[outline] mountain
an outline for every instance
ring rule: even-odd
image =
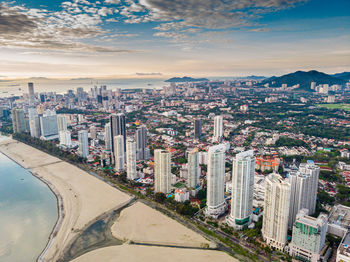
[[[340,78],[339,78],[314,70],[306,72],[307,71],[299,71],[278,77],[274,76],[269,78],[262,81],[263,84],[269,83],[270,87],[279,87],[283,84],[287,84],[287,86],[292,86],[298,84],[300,84],[299,90],[311,91],[310,86],[312,81],[317,83],[315,84],[327,84],[331,85],[336,84],[344,84],[346,81]]]
[[[268,77],[260,76],[251,75],[251,76],[242,77],[242,79],[253,80],[257,80],[257,81],[266,79]]]
[[[349,81],[350,79],[350,72],[345,72],[341,73],[338,73],[331,75],[337,78],[344,79],[342,80]]]
[[[210,81],[206,78],[194,78],[185,76],[181,78],[179,77],[174,77],[167,80],[164,81],[166,82],[195,82],[206,81]]]

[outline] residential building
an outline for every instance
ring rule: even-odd
[[[204,213],[208,216],[216,218],[225,212],[226,208],[226,204],[224,196],[225,188],[224,184],[225,180],[225,158],[226,144],[221,144],[209,147],[208,154],[208,160],[207,183],[207,206]]]
[[[13,132],[15,133],[19,133],[26,132],[26,122],[24,112],[22,109],[14,108],[13,110],[12,108],[11,115],[13,128]]]
[[[59,133],[59,137],[60,145],[62,146],[71,147],[72,145],[71,136],[71,132],[67,130],[65,131],[60,131]]]
[[[125,115],[122,113],[118,113],[120,114],[113,114],[110,116],[110,120],[111,136],[113,138],[112,143],[112,152],[115,152],[114,137],[120,135],[124,136],[123,137],[124,153],[126,150],[126,126]]]
[[[187,174],[188,175],[187,182],[188,187],[196,189],[199,185],[200,170],[201,171],[199,164],[199,158],[198,149],[194,149],[188,153],[188,157]]]
[[[161,192],[165,194],[166,194],[170,193],[171,179],[171,154],[167,150],[157,149],[155,150],[154,151],[154,161],[155,159],[154,168],[154,176],[155,192]]]
[[[147,130],[146,126],[142,125],[143,126],[139,126],[136,131],[136,147],[137,159],[140,160],[147,160],[149,157],[149,150],[147,147]]]
[[[313,161],[309,160],[308,159],[307,163],[300,164],[299,169],[291,171],[288,176],[289,182],[291,186],[291,203],[290,208],[288,225],[291,230],[294,223],[297,213],[302,209],[306,208],[311,216],[315,212],[318,184],[318,180],[320,169]]]
[[[67,120],[65,115],[61,114],[60,114],[58,115],[57,116],[57,122],[58,132],[63,131],[67,131]]]
[[[41,134],[40,121],[38,113],[36,108],[32,108],[32,107],[28,109],[29,120],[30,134],[31,136],[36,138],[40,138]]]
[[[290,250],[289,251],[290,255],[304,261],[316,262],[320,261],[321,257],[321,252],[325,245],[326,236],[327,228],[327,218],[328,218],[326,214],[321,214],[316,218],[308,216],[308,209],[301,209],[297,215],[293,227],[291,244],[289,246]]]
[[[189,200],[189,192],[185,189],[176,189],[175,192],[175,201],[180,202],[184,202]]]
[[[106,123],[105,126],[105,150],[109,151],[112,150],[112,137],[110,123]]]
[[[268,245],[275,248],[279,250],[283,250],[287,242],[288,221],[290,198],[290,184],[286,181],[278,174],[272,173],[266,177],[265,183],[266,183],[265,195],[264,204],[264,212],[262,230],[263,239],[267,242]]]
[[[78,151],[80,156],[86,159],[89,154],[89,147],[88,136],[88,132],[86,130],[82,130],[78,132],[79,149]]]
[[[124,136],[122,135],[116,135],[118,136],[114,136],[114,149],[115,165],[115,169],[116,171],[120,171],[124,170],[125,159],[124,144]]]
[[[217,141],[221,141],[221,139],[223,135],[223,117],[220,115],[214,117],[214,131],[213,140]]]
[[[133,180],[137,178],[136,161],[136,144],[135,140],[131,138],[127,138],[126,153],[127,174],[127,178],[130,180]]]
[[[233,161],[232,178],[232,189],[231,208],[231,212],[227,219],[227,223],[234,228],[238,230],[248,227],[251,221],[251,217],[253,209],[254,186],[255,164],[254,150],[247,151],[237,154]]]
[[[40,117],[41,137],[42,138],[46,140],[57,139],[58,137],[58,133],[57,116],[55,111],[53,110],[46,110],[42,116]]]
[[[202,120],[200,119],[195,119],[194,124],[194,137],[197,138],[201,138],[202,134]]]

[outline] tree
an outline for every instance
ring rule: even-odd
[[[161,192],[157,192],[156,194],[155,192],[155,201],[160,203],[164,203],[165,199],[166,199],[166,195],[165,194]]]

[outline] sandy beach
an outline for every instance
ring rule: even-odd
[[[140,202],[138,202],[133,205],[123,210],[122,211],[119,217],[112,227],[112,233],[115,237],[120,239],[131,240],[137,243],[155,244],[194,247],[201,247],[211,245],[210,241],[209,241],[199,234],[189,229],[176,221],[156,210]]]
[[[185,262],[202,262],[206,261],[211,262],[215,261],[226,262],[234,262],[238,260],[223,252],[210,250],[188,249],[178,248],[132,245],[122,245],[120,246],[115,246],[103,248],[87,253],[73,260],[73,262],[94,262],[98,261],[109,262],[125,261],[132,262],[137,262],[141,261],[146,262],[155,262],[153,261],[170,262],[178,261]]]
[[[72,239],[88,225],[101,215],[109,211],[114,210],[128,203],[132,198],[128,195],[74,166],[61,160],[29,146],[11,139],[0,142],[0,151],[21,165],[48,185],[58,198],[59,218],[53,231],[48,244],[38,260],[43,262],[56,261],[61,256],[64,249],[70,244]],[[128,240],[151,245],[130,245],[126,244],[101,248],[87,253],[73,260],[77,262],[104,261],[187,261],[238,261],[225,253],[214,250],[195,249],[204,245],[214,247],[211,243],[202,236],[156,210],[155,210],[140,202],[134,204],[122,210],[119,217],[111,229],[114,237],[124,240]],[[159,245],[171,245],[180,247],[163,247],[151,246],[152,244]]]
[[[57,158],[51,156],[43,152],[19,142],[10,140],[0,143],[0,151],[24,167],[29,169],[32,173],[47,183],[62,203],[59,204],[60,208],[60,217],[58,221],[52,238],[40,261],[56,261],[65,247],[69,244],[70,240],[83,228],[97,217],[107,211],[117,208],[130,200],[130,196],[110,186],[106,183],[90,175],[78,168]]]

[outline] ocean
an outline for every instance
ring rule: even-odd
[[[49,236],[58,218],[57,203],[56,198],[47,185],[35,177],[28,171],[1,153],[0,154],[0,262],[34,262],[45,247],[48,241]],[[0,135],[0,141],[6,139]]]

